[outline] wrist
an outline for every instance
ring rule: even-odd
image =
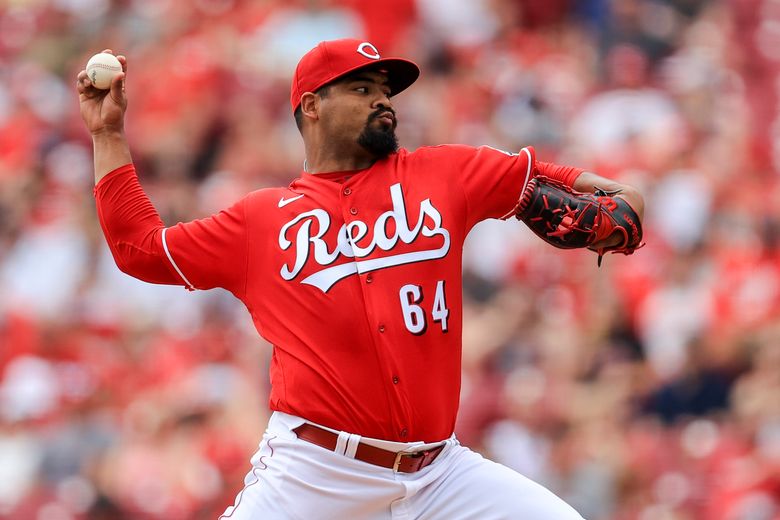
[[[106,141],[125,140],[125,133],[123,129],[119,128],[102,128],[91,133],[92,138],[93,142],[102,141]]]
[[[93,144],[95,175],[95,181],[99,182],[105,175],[119,167],[133,162],[131,156],[128,143],[123,131],[112,130],[104,130],[102,131],[93,133]]]

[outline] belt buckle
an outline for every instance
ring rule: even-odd
[[[405,456],[412,458],[418,458],[423,456],[430,450],[422,450],[424,451],[409,452],[401,451],[396,453],[396,455],[392,470],[395,473],[397,473],[400,465],[401,459]]]
[[[396,455],[392,469],[394,473],[398,473],[398,468],[399,468],[402,457],[409,454],[406,452],[400,451],[396,453]]]

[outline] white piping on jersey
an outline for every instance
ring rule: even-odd
[[[533,164],[533,159],[530,152],[527,147],[520,150],[528,156],[528,163],[527,170],[525,178],[522,189],[520,191],[521,197],[524,192],[527,185],[530,180],[530,175],[532,170]]]
[[[167,257],[174,268],[179,275],[185,283],[188,289],[195,290],[195,288],[189,281],[185,276],[176,263],[172,257],[167,244],[166,236],[167,228],[163,228],[162,233],[162,244]]]
[[[528,164],[526,173],[522,188],[519,193],[519,198],[522,198],[524,192],[527,186],[530,181],[530,176],[533,166],[533,159],[530,152],[527,147],[520,150],[528,156]],[[500,218],[504,220],[515,214],[515,207],[509,212]]]

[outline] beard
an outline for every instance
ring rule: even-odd
[[[395,123],[389,127],[381,126],[377,127],[372,125],[375,119],[389,111],[384,109],[371,114],[363,131],[358,138],[358,144],[377,158],[382,159],[398,151],[399,146],[397,137],[395,134]]]

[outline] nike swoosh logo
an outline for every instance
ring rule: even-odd
[[[283,197],[280,199],[278,203],[278,207],[281,208],[292,202],[296,201],[304,196],[304,194],[300,194],[300,195],[287,199]]]

